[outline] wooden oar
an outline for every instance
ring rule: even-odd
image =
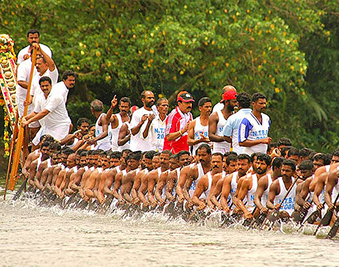
[[[16,145],[14,154],[12,167],[11,169],[10,178],[9,182],[8,189],[13,190],[16,182],[15,178],[16,178],[18,170],[21,153],[21,149],[23,144],[24,136],[24,129],[23,127],[19,127],[19,132]],[[27,92],[26,98],[26,102],[28,102],[30,97],[30,91],[32,83],[33,75],[35,66],[37,49],[33,47],[32,61],[32,63]],[[28,106],[26,105],[25,104],[23,116],[26,116],[28,111]]]
[[[337,216],[336,219],[336,220],[329,232],[327,236],[326,235],[326,239],[332,239],[336,234],[338,230],[339,226],[339,220]]]
[[[269,230],[272,229],[274,224],[278,218],[279,214],[279,211],[283,204],[285,200],[300,177],[298,176],[292,184],[288,190],[286,194],[279,205],[278,206],[272,213],[268,214],[268,215],[265,220],[267,224],[267,220],[268,221],[271,223],[271,227],[270,225]]]
[[[326,214],[324,216],[321,220],[316,230],[313,235],[316,235],[318,231],[321,226],[328,226],[330,223],[333,213],[335,206],[339,197],[339,192],[334,202],[333,203],[333,208],[327,210]]]
[[[13,130],[13,134],[11,142],[10,151],[9,159],[8,163],[6,179],[5,185],[4,200],[6,199],[6,194],[8,186],[9,178],[9,177],[11,166],[14,150],[14,148],[16,141],[18,131],[18,127],[19,123],[18,120],[19,118],[18,111],[16,108],[16,113],[15,122],[16,122]]]
[[[26,189],[26,184],[28,179],[24,179],[23,183],[22,184],[16,193],[13,198],[13,201],[17,200],[20,196],[22,192],[24,189],[25,187]]]

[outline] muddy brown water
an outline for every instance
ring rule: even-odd
[[[167,216],[150,212],[136,218],[121,219],[122,211],[118,211],[105,215],[87,211],[71,210],[63,210],[58,207],[40,207],[34,199],[25,198],[12,202],[13,193],[9,192],[6,201],[1,196],[0,205],[0,266],[161,266],[335,266],[339,266],[338,240],[331,241],[323,238],[328,228],[322,228],[317,238],[309,234],[314,231],[314,226],[306,226],[302,233],[297,231],[297,227],[286,225],[277,231],[269,231],[247,230],[238,225],[227,228],[220,228],[217,214],[207,221],[205,225],[199,225],[185,222],[179,219],[167,221]]]

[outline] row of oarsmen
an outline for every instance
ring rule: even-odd
[[[327,209],[334,209],[338,190],[338,165],[339,151],[334,151],[330,165],[318,167],[316,171],[312,160],[305,160],[297,166],[294,160],[278,157],[272,159],[268,154],[256,153],[250,157],[245,154],[236,155],[232,152],[225,155],[218,153],[211,154],[211,148],[206,144],[200,146],[195,157],[190,156],[189,152],[183,151],[173,155],[167,150],[160,153],[149,151],[144,153],[127,150],[119,152],[96,150],[80,150],[76,152],[68,148],[60,149],[60,144],[44,141],[39,150],[32,152],[27,159],[22,174],[28,178],[28,183],[43,192],[47,191],[61,199],[65,199],[66,204],[77,195],[81,197],[83,203],[91,203],[95,201],[103,205],[122,205],[127,204],[140,205],[144,208],[155,208],[177,200],[184,210],[188,211],[193,209],[202,210],[206,208],[223,210],[227,213],[241,213],[246,220],[265,214],[272,210],[279,210],[284,217],[302,218],[306,218],[306,214]]]

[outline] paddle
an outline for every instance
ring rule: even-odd
[[[24,180],[18,191],[16,193],[13,198],[13,201],[17,200],[19,198],[21,194],[24,189],[25,187],[26,189],[26,184],[28,179],[24,179]]]
[[[313,235],[316,235],[318,231],[321,226],[328,226],[330,223],[333,213],[336,203],[339,197],[339,193],[338,193],[334,202],[333,203],[333,208],[327,210],[326,214],[324,216],[321,220],[316,230]]]
[[[19,127],[19,131],[14,154],[13,158],[13,162],[11,170],[8,188],[11,190],[14,190],[14,187],[16,182],[15,178],[17,174],[18,170],[21,153],[21,149],[23,145],[24,133],[24,127]],[[30,91],[32,83],[33,76],[35,65],[36,59],[37,49],[33,47],[32,62],[30,74],[29,81],[27,89],[26,102],[28,102],[30,97]],[[26,105],[25,104],[23,115],[23,117],[27,115],[28,110],[28,106]]]
[[[339,220],[337,216],[336,219],[336,220],[329,232],[327,236],[326,235],[326,239],[332,239],[336,234],[338,230],[339,226]]]

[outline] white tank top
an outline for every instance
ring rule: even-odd
[[[295,200],[296,187],[297,187],[295,183],[293,187],[293,188],[285,199],[282,205],[281,206],[280,210],[288,212],[289,215],[291,215],[294,210]],[[282,177],[279,177],[278,180],[280,188],[280,192],[279,195],[276,196],[274,201],[274,205],[279,204],[280,204],[285,196],[286,196],[288,189],[287,190],[284,183]],[[295,180],[292,176],[292,184]]]
[[[264,191],[262,196],[261,198],[261,202],[264,207],[266,207],[267,198],[268,198],[269,189],[273,181],[272,182],[272,178],[271,174],[267,174],[268,185],[266,190]]]
[[[125,149],[130,149],[130,140],[127,142],[122,146],[118,146],[118,151],[121,151]],[[129,132],[130,130],[130,124],[129,122],[125,122],[125,124],[127,125]],[[120,132],[120,129],[119,130]]]
[[[194,192],[196,188],[197,183],[201,177],[205,174],[202,167],[201,163],[199,163],[197,164],[198,172],[198,178],[192,182],[191,187],[189,189],[189,194],[192,199]]]
[[[208,181],[208,188],[205,192],[205,194],[206,198],[207,198],[210,192],[212,184],[212,176],[211,172],[209,172],[207,173]]]
[[[230,147],[231,147],[230,143],[224,141],[222,142],[213,142],[213,153],[219,152],[223,154],[230,151]],[[224,125],[225,125],[227,120],[224,117],[221,111],[219,109],[217,112],[219,120],[218,118],[218,120],[216,133],[214,133],[218,136],[223,136],[223,131]]]
[[[202,134],[206,137],[208,137],[208,125],[205,126],[201,125],[200,116],[195,119],[195,121],[196,121],[194,129],[194,140],[198,140],[201,139],[200,134]],[[195,145],[193,145],[193,155],[196,155],[196,151],[198,147],[202,144],[209,144],[205,142],[202,142]]]
[[[253,174],[252,177],[252,185],[251,189],[247,192],[247,201],[246,208],[251,212],[253,211],[255,206],[254,201],[255,193],[257,189],[258,183],[257,174]]]
[[[39,167],[42,162],[42,158],[41,160],[42,154],[37,158],[37,162],[36,171],[38,171]]]
[[[99,125],[99,122],[102,116],[106,114],[104,113],[102,113],[98,118],[95,125],[95,135],[96,137],[100,135],[103,131],[102,126]],[[102,144],[108,142],[108,143],[110,142],[110,138],[111,137],[107,136],[106,137],[97,141],[97,145]]]
[[[115,115],[118,121],[118,126],[114,129],[113,130],[111,126],[109,126],[109,132],[111,147],[112,151],[117,151],[119,146],[118,145],[118,141],[119,133],[120,129],[123,124],[122,119],[120,113],[116,114]]]

